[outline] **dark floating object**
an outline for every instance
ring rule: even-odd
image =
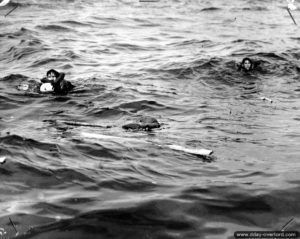
[[[3,7],[7,5],[10,1],[11,0],[2,0],[4,1],[0,1],[0,7]],[[5,18],[6,17],[15,10],[18,6],[18,4],[14,4],[14,6],[9,12],[5,14]]]
[[[271,104],[273,101],[273,100],[269,98],[265,97],[261,97],[260,99],[264,101],[269,101]]]
[[[295,20],[293,16],[290,11],[289,7],[287,7],[287,10],[289,14],[295,25],[297,25]]]
[[[91,127],[98,128],[110,128],[113,126],[107,125],[107,126],[96,124],[87,123],[83,122],[75,121],[56,120],[45,120],[42,122],[49,122],[53,124],[54,123],[59,123],[68,125],[73,126]]]
[[[6,17],[15,10],[18,6],[17,4],[15,7],[14,5],[14,8],[8,12],[5,16]]]
[[[281,229],[281,231],[285,231],[285,230],[294,220],[294,218],[290,219]]]
[[[106,128],[110,128],[110,126],[106,126],[95,124],[86,123],[82,122],[74,121],[60,121],[58,122],[63,123],[67,125],[76,126],[92,127]]]
[[[15,225],[14,224],[10,217],[9,218],[10,222],[14,229],[16,233],[17,235],[18,233],[18,232]]]
[[[141,117],[139,121],[136,123],[129,123],[122,126],[123,129],[130,130],[141,130],[150,131],[155,128],[160,128],[160,124],[155,118],[151,117]]]

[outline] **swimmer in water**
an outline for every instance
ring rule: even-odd
[[[260,63],[261,62],[256,62],[252,60],[251,59],[246,57],[246,59],[245,57],[239,65],[238,63],[238,69],[239,71],[250,72],[257,68],[257,67]]]
[[[42,84],[40,87],[40,92],[46,93],[51,92],[59,94],[65,94],[67,93],[74,88],[74,85],[73,85],[68,81],[64,79],[65,75],[64,73],[60,73],[53,69],[50,69],[46,74],[46,78],[41,79]]]

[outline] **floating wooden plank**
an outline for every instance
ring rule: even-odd
[[[214,152],[211,150],[205,149],[201,149],[187,148],[182,146],[176,145],[168,145],[168,147],[174,150],[181,151],[192,154],[197,155],[204,156],[208,156],[212,154]]]

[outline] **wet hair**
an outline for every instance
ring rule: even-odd
[[[246,58],[243,59],[241,63],[242,65],[246,62],[244,61],[249,61],[252,66],[253,64],[253,63],[251,59],[246,57]]]
[[[245,59],[244,57],[242,61],[239,65],[238,70],[250,71],[254,69],[255,68],[255,64],[254,63],[250,58],[246,57]],[[244,66],[244,65],[246,61],[250,61],[249,62],[251,65],[249,70],[245,69]]]
[[[54,74],[56,78],[59,77],[59,72],[55,71],[57,70],[51,69],[49,71],[48,70],[46,74],[47,76],[50,75],[51,73],[55,73]]]

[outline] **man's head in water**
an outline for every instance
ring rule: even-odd
[[[46,73],[46,78],[48,79],[43,79],[40,81],[44,84],[41,84],[40,88],[40,92],[49,93],[49,92],[53,92],[55,91],[54,87],[57,80],[60,74],[56,70],[52,69]]]
[[[59,72],[55,71],[57,70],[52,69],[50,70],[46,73],[46,75],[48,80],[53,82],[58,78],[59,74]]]
[[[51,92],[51,91],[58,94],[65,94],[67,93],[75,87],[68,81],[64,79],[65,75],[66,74],[62,72],[60,73],[53,69],[50,69],[46,74],[46,78],[41,79],[41,82],[51,84],[49,85],[41,85],[44,87],[39,91],[44,92]],[[52,88],[49,86],[52,85]]]
[[[254,67],[253,64],[252,60],[248,58],[244,58],[241,63],[240,66],[240,68],[244,70],[245,71],[249,71],[253,70]]]

